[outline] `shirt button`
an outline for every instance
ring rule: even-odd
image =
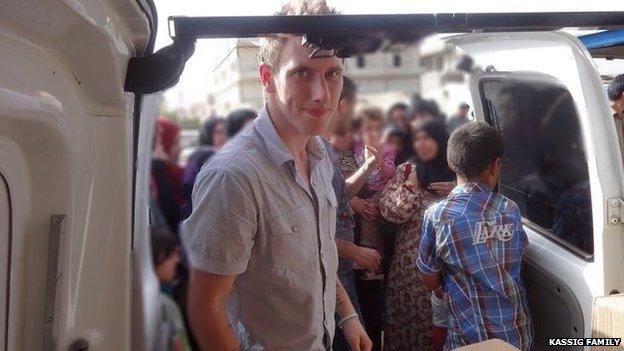
[[[296,226],[294,226],[291,228],[293,232],[297,232],[298,231],[298,227]]]
[[[316,182],[314,181],[312,181],[312,184],[315,188],[316,186]]]

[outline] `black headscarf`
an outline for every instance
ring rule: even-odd
[[[416,165],[417,176],[419,182],[422,187],[427,187],[434,182],[443,182],[454,181],[456,177],[455,173],[449,168],[446,157],[447,142],[449,137],[446,131],[444,124],[437,120],[432,119],[423,120],[413,131],[413,140],[415,140],[418,132],[423,131],[438,143],[438,153],[434,159],[426,162],[419,159],[416,153],[413,159]]]
[[[249,109],[245,108],[241,108],[232,111],[227,117],[227,132],[228,138],[233,138],[244,126],[246,122],[254,119],[257,115],[256,111]]]
[[[216,126],[220,124],[226,125],[225,124],[226,121],[222,118],[218,117],[214,117],[207,120],[202,126],[200,131],[199,140],[199,145],[204,145],[213,146],[213,132]]]
[[[411,139],[409,134],[404,129],[397,125],[391,123],[386,129],[385,133],[389,136],[394,136],[400,138],[403,142],[403,149],[399,150],[395,158],[395,167],[403,163],[412,158],[413,154],[413,149],[410,142]]]

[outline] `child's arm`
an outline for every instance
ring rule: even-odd
[[[384,150],[381,156],[382,158],[382,163],[380,172],[381,174],[381,179],[386,180],[391,179],[394,175],[396,170],[395,161],[396,156],[394,152],[386,150]]]
[[[434,290],[442,285],[442,280],[441,276],[442,266],[437,254],[436,239],[436,233],[431,218],[431,207],[425,214],[422,230],[421,240],[419,247],[419,256],[417,260],[417,266],[419,270],[419,275],[425,287],[429,290]]]
[[[349,199],[353,198],[362,188],[365,184],[370,175],[375,167],[375,163],[380,159],[379,151],[369,146],[365,146],[364,156],[364,163],[358,170],[345,180],[345,184],[347,195]]]
[[[380,212],[384,219],[390,222],[400,224],[408,221],[419,207],[416,205],[421,190],[417,187],[413,187],[405,184],[405,181],[413,170],[411,164],[407,163],[398,167],[395,176],[388,183],[382,192],[380,197],[379,204]]]
[[[419,275],[423,283],[423,284],[427,290],[435,290],[442,286],[441,276],[440,272],[439,272],[432,274],[426,274],[422,272],[419,272]]]

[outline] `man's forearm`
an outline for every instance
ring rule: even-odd
[[[345,181],[347,197],[350,199],[353,197],[361,190],[373,169],[373,165],[365,163],[355,172],[348,178]]]
[[[213,306],[206,301],[193,300],[191,296],[187,309],[192,330],[201,350],[206,351],[210,350],[229,351],[239,350],[239,343],[229,323],[226,312],[225,304],[221,303]]]
[[[340,318],[341,318],[347,315],[356,312],[345,289],[342,284],[338,278],[336,278],[336,312]]]

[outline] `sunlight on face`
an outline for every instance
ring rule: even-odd
[[[296,130],[305,135],[319,135],[324,131],[337,109],[343,82],[343,72],[341,60],[335,57],[321,58],[309,58],[312,49],[301,46],[301,37],[291,37],[285,44],[280,55],[279,66],[272,70],[275,87],[274,101],[281,113]]]

